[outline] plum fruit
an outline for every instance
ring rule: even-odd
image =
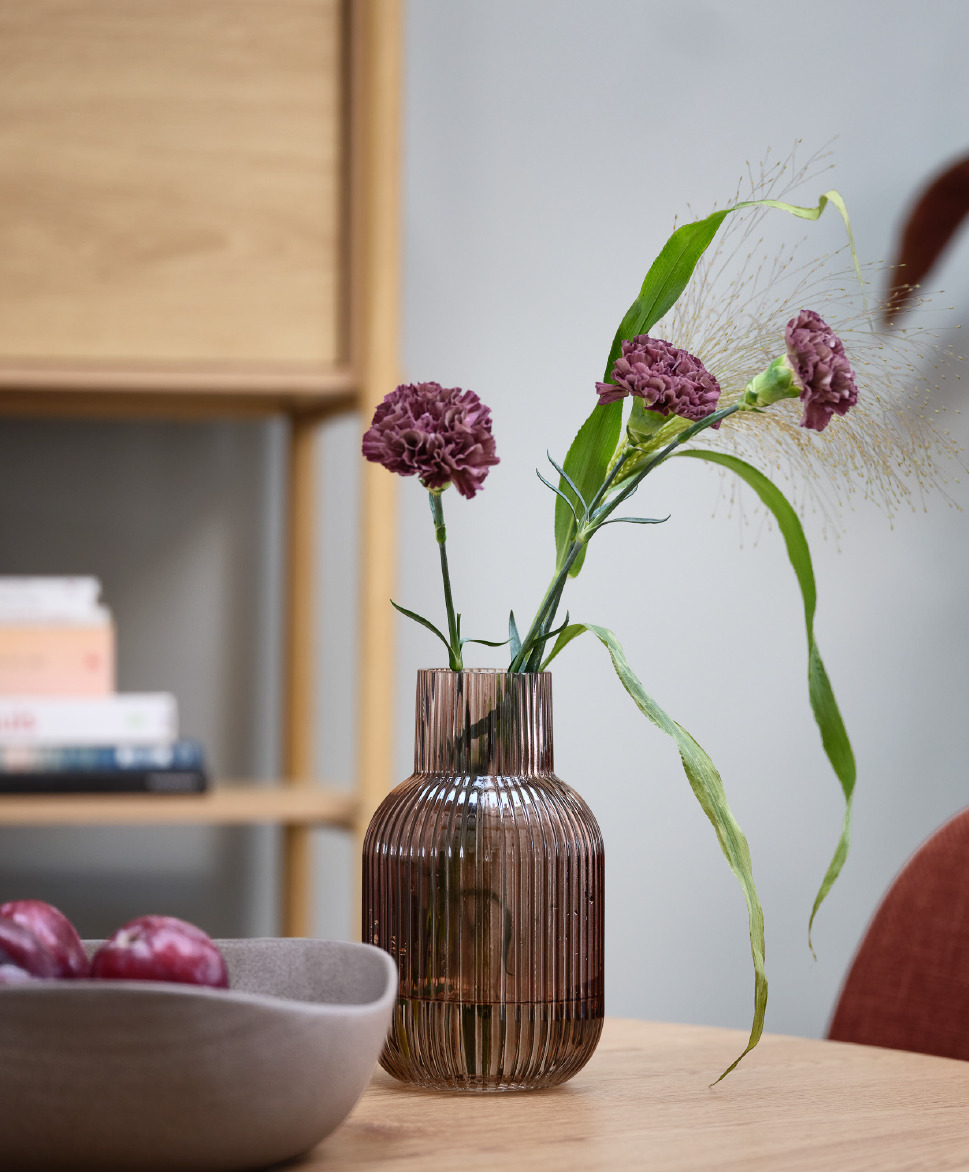
[[[145,915],[131,920],[115,932],[93,955],[91,965],[91,977],[103,979],[167,981],[223,988],[228,988],[228,974],[224,958],[210,938],[202,929],[175,917],[156,915]]]
[[[22,970],[32,977],[51,978],[58,976],[58,962],[52,951],[44,941],[28,928],[8,917],[0,915],[0,967],[12,966]],[[13,981],[3,980],[5,984]]]
[[[34,899],[8,901],[0,905],[0,916],[7,917],[30,931],[46,945],[53,955],[57,965],[56,977],[69,978],[88,977],[90,969],[90,964],[77,931],[67,917],[55,907],[43,901]]]

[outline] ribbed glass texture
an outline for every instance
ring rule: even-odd
[[[380,1062],[398,1079],[430,1088],[493,1091],[546,1087],[565,1081],[581,1069],[596,1048],[603,1022],[604,852],[600,829],[585,802],[553,773],[551,675],[429,669],[418,673],[414,774],[388,795],[371,821],[363,847],[363,939],[389,951],[399,962],[400,988],[393,1024]]]

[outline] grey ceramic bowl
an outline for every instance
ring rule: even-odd
[[[239,1172],[262,1169],[305,1152],[335,1128],[351,1110],[369,1081],[388,1029],[397,986],[396,966],[388,954],[368,945],[305,939],[217,940],[230,968],[230,991],[151,982],[109,981],[62,981],[0,987],[0,1167],[18,1172]]]

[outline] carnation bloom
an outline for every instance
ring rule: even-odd
[[[854,273],[842,269],[839,257],[813,257],[804,239],[793,254],[788,245],[776,252],[750,247],[763,219],[775,213],[755,208],[747,221],[730,215],[697,266],[683,294],[655,328],[676,345],[703,355],[721,383],[720,407],[742,401],[753,371],[761,371],[780,351],[789,362],[784,342],[786,324],[806,302],[839,324],[838,331],[850,359],[860,393],[856,405],[821,435],[799,424],[804,410],[740,411],[726,420],[717,446],[786,478],[799,512],[818,512],[829,536],[839,532],[841,512],[859,495],[894,517],[901,509],[922,507],[925,497],[938,496],[952,504],[950,470],[962,478],[966,459],[961,443],[948,431],[950,409],[933,383],[954,378],[954,360],[927,325],[876,331],[856,292]],[[816,178],[817,158],[801,169],[791,160],[753,177],[751,191],[739,189],[735,199],[786,198],[785,191]],[[709,446],[715,438],[703,432],[692,441],[699,447]],[[874,269],[868,278],[875,283],[880,273]],[[722,279],[729,270],[733,274],[730,285]]]
[[[692,421],[701,420],[715,411],[720,393],[719,383],[698,358],[662,339],[641,335],[622,343],[620,357],[616,360],[611,373],[612,383],[596,383],[600,403],[605,404],[630,395],[642,398],[645,408],[664,416],[673,414]]]
[[[399,385],[378,405],[370,427],[363,437],[362,452],[367,459],[403,476],[417,475],[426,489],[439,491],[452,482],[462,496],[470,499],[480,489],[490,467],[498,463],[491,431],[491,413],[475,393],[457,388],[444,388],[436,382]]]
[[[857,401],[858,394],[854,374],[846,357],[843,343],[816,311],[803,309],[787,324],[785,334],[788,359],[800,389],[799,398],[805,406],[801,426],[822,432],[834,413],[843,416]]]

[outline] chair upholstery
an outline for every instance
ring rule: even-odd
[[[965,809],[937,830],[913,855],[891,885],[869,926],[845,980],[828,1033],[829,1039],[907,1050],[966,1060],[968,1056],[968,813]]]

